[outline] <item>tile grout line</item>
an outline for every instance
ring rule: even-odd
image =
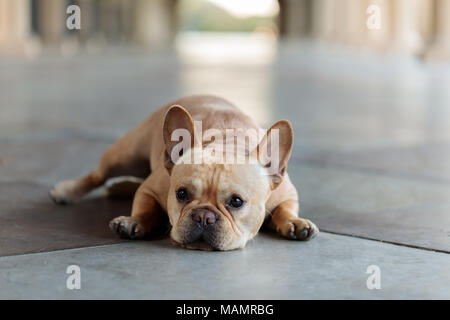
[[[100,248],[105,247],[114,246],[126,243],[128,242],[119,242],[117,243],[112,243],[100,245],[86,246],[70,248],[52,250],[48,251],[31,252],[27,253],[10,254],[2,256],[0,256],[0,260],[3,258],[14,257],[23,256],[36,255],[50,253],[57,253],[67,251],[71,251],[83,249]]]
[[[399,246],[411,248],[421,250],[435,252],[439,253],[450,254],[450,251],[445,250],[441,249],[436,249],[424,247],[416,245],[407,244],[393,241],[379,239],[363,236],[353,234],[336,232],[328,230],[320,229],[320,232],[322,232],[330,234],[343,236],[355,238],[372,241],[378,242],[395,245],[395,246]]]
[[[365,240],[372,241],[404,247],[420,250],[429,251],[439,253],[450,254],[450,252],[445,250],[428,248],[424,247],[406,244],[401,243],[392,241],[383,240],[352,234],[335,232],[333,231],[321,229],[320,232],[335,235]],[[71,248],[37,252],[23,253],[0,256],[0,260],[4,258],[13,257],[23,256],[36,255],[50,253],[55,253],[85,249],[100,248],[120,245],[126,243],[134,243],[129,241],[128,241],[126,242],[113,243],[107,244],[90,246]]]

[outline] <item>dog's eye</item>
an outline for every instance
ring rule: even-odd
[[[176,199],[177,197],[178,201],[183,202],[187,200],[188,200],[189,197],[188,192],[186,188],[181,188],[176,191]]]
[[[244,203],[244,200],[243,200],[239,197],[235,195],[233,195],[230,199],[228,203],[228,206],[234,209],[236,209],[242,207]]]

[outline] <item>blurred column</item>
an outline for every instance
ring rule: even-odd
[[[29,0],[0,0],[0,49],[3,51],[21,51],[25,49],[30,39],[30,23],[31,19],[30,4]]]
[[[324,38],[329,41],[341,44],[353,46],[357,46],[364,42],[366,34],[366,28],[365,24],[366,14],[366,8],[365,1],[343,0],[337,1],[323,1],[322,3],[318,3],[317,10],[323,11],[320,18],[324,33]],[[325,18],[328,21],[324,21]]]
[[[350,46],[359,47],[366,41],[367,33],[366,21],[367,17],[366,11],[367,7],[366,1],[343,0],[343,9],[345,9],[343,13],[341,13],[344,17],[342,22],[342,28],[343,30],[341,35],[342,39],[342,42]]]
[[[331,34],[331,41],[337,43],[341,43],[345,42],[346,28],[346,23],[349,18],[353,18],[347,15],[347,9],[349,5],[349,0],[340,0],[338,1],[334,1],[333,6],[332,30],[330,34]]]
[[[336,5],[336,0],[314,0],[312,8],[312,33],[316,38],[320,40],[329,41],[333,40],[335,20],[334,10]]]
[[[366,24],[365,22],[366,34],[365,47],[371,50],[386,50],[389,45],[392,28],[393,12],[393,4],[392,0],[366,0],[366,7],[365,11],[366,15]],[[368,7],[374,8],[380,12],[380,28],[376,28],[370,29],[367,24],[368,20],[374,13],[367,13]]]
[[[122,36],[123,40],[128,41],[132,39],[133,25],[134,21],[133,20],[133,9],[134,9],[132,1],[121,1],[120,4],[120,21],[122,32]]]
[[[76,3],[80,8],[81,14],[81,29],[76,31],[76,35],[78,36],[79,40],[82,45],[86,45],[90,39],[94,36],[96,31],[96,27],[95,20],[97,19],[96,15],[96,11],[95,4],[93,0],[77,0]]]
[[[419,30],[421,37],[422,35],[423,43],[421,54],[425,54],[427,49],[428,50],[427,46],[433,40],[434,32],[434,0],[423,0],[419,2]]]
[[[61,43],[64,33],[66,29],[65,23],[66,13],[66,2],[61,0],[41,0],[37,2],[38,18],[38,28],[41,39],[44,45],[48,47],[59,47]]]
[[[298,37],[302,37],[310,35],[312,27],[312,23],[311,19],[313,0],[279,0],[280,10],[280,31],[281,35],[287,37],[291,38]]]
[[[122,37],[121,31],[120,16],[120,0],[99,0],[99,12],[98,10],[99,16],[98,15],[99,25],[99,29],[101,38],[101,42],[105,42],[102,44],[118,42]]]
[[[133,39],[138,45],[145,46],[158,46],[165,45],[171,42],[175,34],[176,27],[175,18],[175,0],[135,0],[134,15]]]
[[[390,44],[390,49],[401,52],[410,53],[416,53],[423,48],[423,39],[420,33],[420,21],[419,17],[422,12],[419,11],[424,9],[420,4],[424,0],[396,0],[392,2],[392,9],[393,13],[392,20],[392,34]]]
[[[435,0],[434,5],[434,34],[431,46],[426,55],[426,59],[437,60],[445,60],[450,59],[450,0]]]

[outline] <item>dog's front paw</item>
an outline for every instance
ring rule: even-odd
[[[67,204],[76,202],[81,197],[75,192],[76,188],[76,184],[75,181],[71,180],[67,180],[69,181],[63,181],[55,185],[51,191],[50,192],[50,196],[56,204]]]
[[[111,230],[117,234],[120,238],[129,239],[141,239],[145,237],[146,233],[142,225],[132,217],[128,216],[120,216],[110,221],[109,226]]]
[[[286,238],[296,240],[302,240],[306,241],[311,239],[318,235],[319,231],[316,225],[307,219],[298,218],[294,218],[294,219],[286,221],[285,223],[277,227],[277,232]]]

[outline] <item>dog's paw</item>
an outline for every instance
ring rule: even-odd
[[[301,240],[305,241],[313,238],[319,234],[319,230],[316,225],[307,219],[298,218],[294,218],[294,219],[287,221],[282,225],[277,227],[277,232],[286,238],[294,240]]]
[[[120,216],[110,221],[109,226],[111,230],[117,234],[120,238],[129,239],[141,239],[145,237],[146,233],[142,225],[139,224],[133,217],[127,216]]]
[[[75,190],[76,184],[75,186],[75,181],[71,180],[66,180],[68,181],[63,181],[55,185],[51,191],[49,193],[54,202],[58,204],[68,204],[73,203],[79,200],[80,196],[76,194]]]

